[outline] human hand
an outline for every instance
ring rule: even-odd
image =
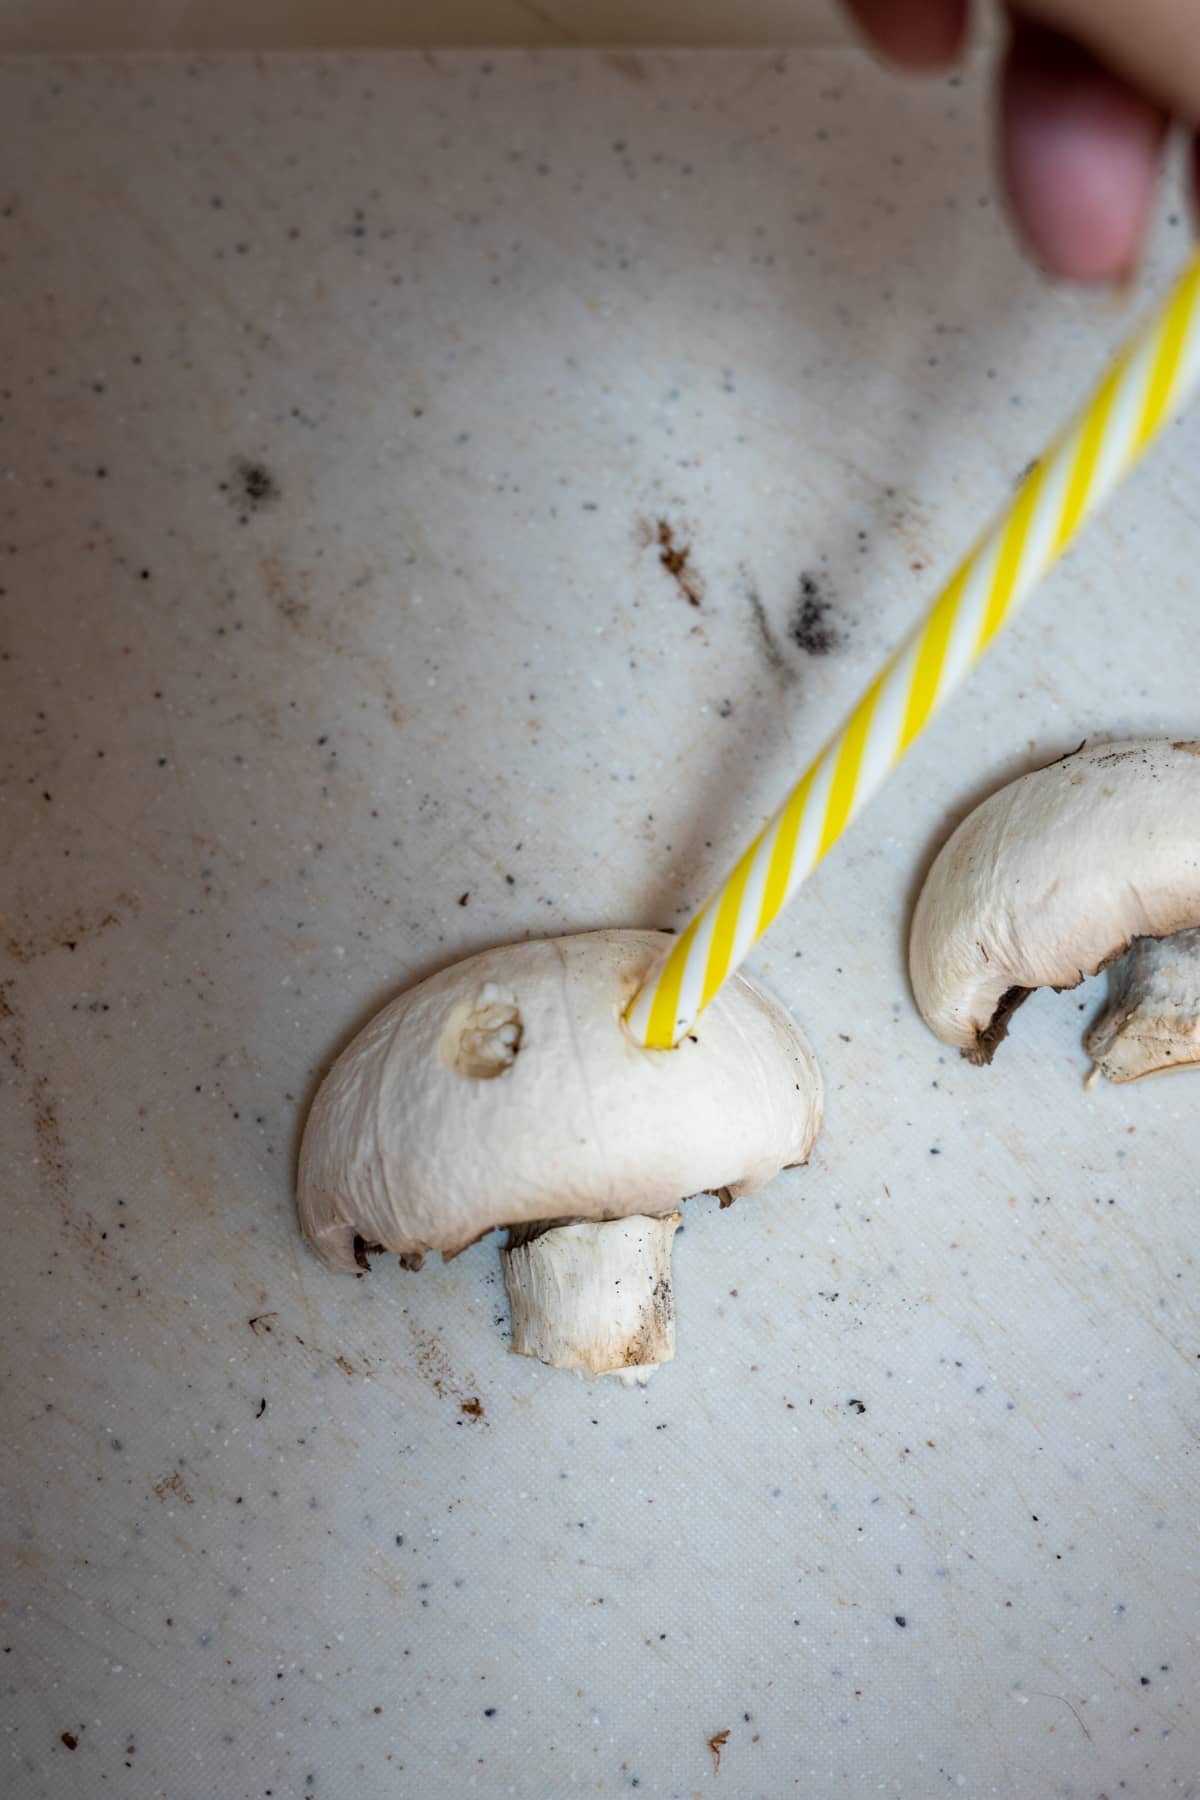
[[[1175,117],[1194,129],[1200,125],[1200,4],[1195,0],[1016,0],[1008,6],[1011,30],[999,85],[1001,164],[1011,206],[1032,250],[1051,272],[1083,281],[1120,278],[1133,268],[1147,226],[1168,123]],[[970,0],[847,0],[848,6],[877,47],[898,63],[914,68],[938,68],[956,59],[965,37]]]

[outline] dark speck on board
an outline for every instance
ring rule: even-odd
[[[261,462],[242,458],[237,461],[232,482],[224,485],[230,493],[233,503],[243,515],[261,510],[280,499],[280,489],[271,471]]]
[[[807,654],[813,656],[825,656],[839,646],[840,635],[836,628],[828,619],[833,603],[824,590],[820,577],[810,572],[801,574],[796,599],[788,626],[789,635],[794,643]]]

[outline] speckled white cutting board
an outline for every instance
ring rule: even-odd
[[[6,1796],[298,1797],[625,1794],[692,1800],[1194,1795],[1198,1792],[1196,1463],[1200,1368],[1195,1249],[1200,1077],[1084,1094],[1079,1036],[1096,992],[1031,1001],[990,1073],[940,1054],[905,988],[903,925],[922,867],[956,815],[1001,779],[1102,732],[1196,732],[1197,416],[1171,434],[772,932],[754,965],[812,1035],[830,1095],[814,1161],[728,1213],[697,1200],[676,1248],[680,1357],[643,1392],[584,1384],[509,1356],[495,1239],[444,1268],[334,1278],[297,1241],[289,1181],[303,1106],[330,1054],[397,988],[474,946],[527,933],[684,917],[1101,364],[1129,303],[1053,291],[1021,263],[993,204],[979,87],[902,84],[834,52],[824,56],[488,56],[11,64],[0,71],[0,595],[4,1281],[10,1498],[3,1513]],[[662,519],[688,552],[695,607],[646,543]],[[1160,285],[1185,247],[1180,218],[1163,220],[1146,285]],[[718,1774],[706,1740],[729,1731]]]

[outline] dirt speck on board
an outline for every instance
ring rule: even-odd
[[[60,1097],[49,1076],[36,1068],[17,1000],[15,984],[0,983],[0,1068],[9,1067],[24,1084],[24,1095],[29,1111],[36,1153],[36,1170],[46,1196],[59,1204],[63,1229],[89,1254],[100,1259],[107,1255],[106,1234],[98,1228],[93,1215],[72,1202],[72,1168],[60,1115]]]
[[[281,617],[294,627],[301,628],[310,616],[311,575],[308,571],[290,569],[276,552],[267,552],[262,556],[260,566],[264,589]]]
[[[193,1497],[188,1490],[179,1472],[174,1470],[170,1475],[164,1477],[154,1484],[154,1493],[159,1500],[165,1502],[174,1498],[186,1506],[194,1504]]]
[[[800,649],[810,656],[826,656],[840,644],[840,634],[830,620],[833,603],[819,576],[810,571],[801,575],[788,629],[789,636]]]
[[[243,519],[251,513],[257,512],[277,501],[281,491],[273,474],[265,464],[257,460],[239,458],[235,463],[231,480],[222,484]]]
[[[462,1379],[458,1377],[446,1349],[434,1333],[411,1326],[416,1371],[429,1383],[439,1399],[456,1401],[458,1405],[457,1425],[479,1422],[490,1429],[482,1401],[475,1391],[476,1384],[473,1372],[468,1371]]]
[[[0,1050],[4,1055],[4,1059],[19,1075],[26,1072],[26,1052],[23,1022],[16,1010],[9,984],[0,983]]]
[[[70,1168],[58,1113],[57,1101],[46,1077],[39,1075],[34,1078],[30,1097],[41,1171],[45,1180],[60,1193],[64,1193],[69,1183]]]
[[[610,51],[603,54],[603,61],[628,81],[638,84],[646,82],[648,78],[648,72],[645,65],[639,56],[631,51]]]
[[[644,547],[657,546],[659,563],[672,578],[689,605],[699,608],[703,600],[704,584],[693,562],[691,545],[682,541],[675,527],[665,518],[661,517],[654,521],[643,519],[638,524],[638,540]]]
[[[277,1312],[268,1312],[250,1318],[247,1322],[250,1329],[257,1336],[272,1333],[273,1326],[278,1317]]]
[[[714,1733],[707,1741],[707,1747],[712,1757],[714,1774],[719,1774],[722,1750],[729,1740],[731,1730],[727,1728]]]
[[[364,1273],[370,1273],[371,1266],[369,1260],[369,1255],[384,1254],[384,1247],[381,1243],[365,1241],[360,1235],[356,1235],[353,1241],[353,1254],[357,1268]]]
[[[794,679],[794,673],[771,624],[758,590],[743,569],[746,597],[759,647],[772,674],[781,682],[789,682]]]
[[[75,1734],[65,1731],[60,1734],[60,1740],[68,1750],[73,1751],[77,1749],[78,1745],[78,1738]]]
[[[450,1361],[441,1344],[433,1334],[414,1330],[417,1368],[441,1399],[455,1392],[456,1386]]]
[[[359,1373],[355,1365],[343,1354],[338,1354],[335,1359],[337,1366],[348,1376],[353,1376]]]
[[[27,923],[25,928],[8,936],[5,946],[13,961],[25,966],[59,948],[75,952],[80,945],[121,924],[125,917],[139,913],[140,904],[134,895],[122,892],[109,904],[91,907],[78,907],[52,920]]]

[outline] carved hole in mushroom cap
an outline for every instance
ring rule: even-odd
[[[505,1074],[512,1066],[520,1049],[522,1030],[521,1014],[514,994],[492,983],[485,983],[472,998],[460,1001],[453,1008],[444,1026],[439,1045],[441,1057],[447,1068],[467,1079],[490,1080]]]

